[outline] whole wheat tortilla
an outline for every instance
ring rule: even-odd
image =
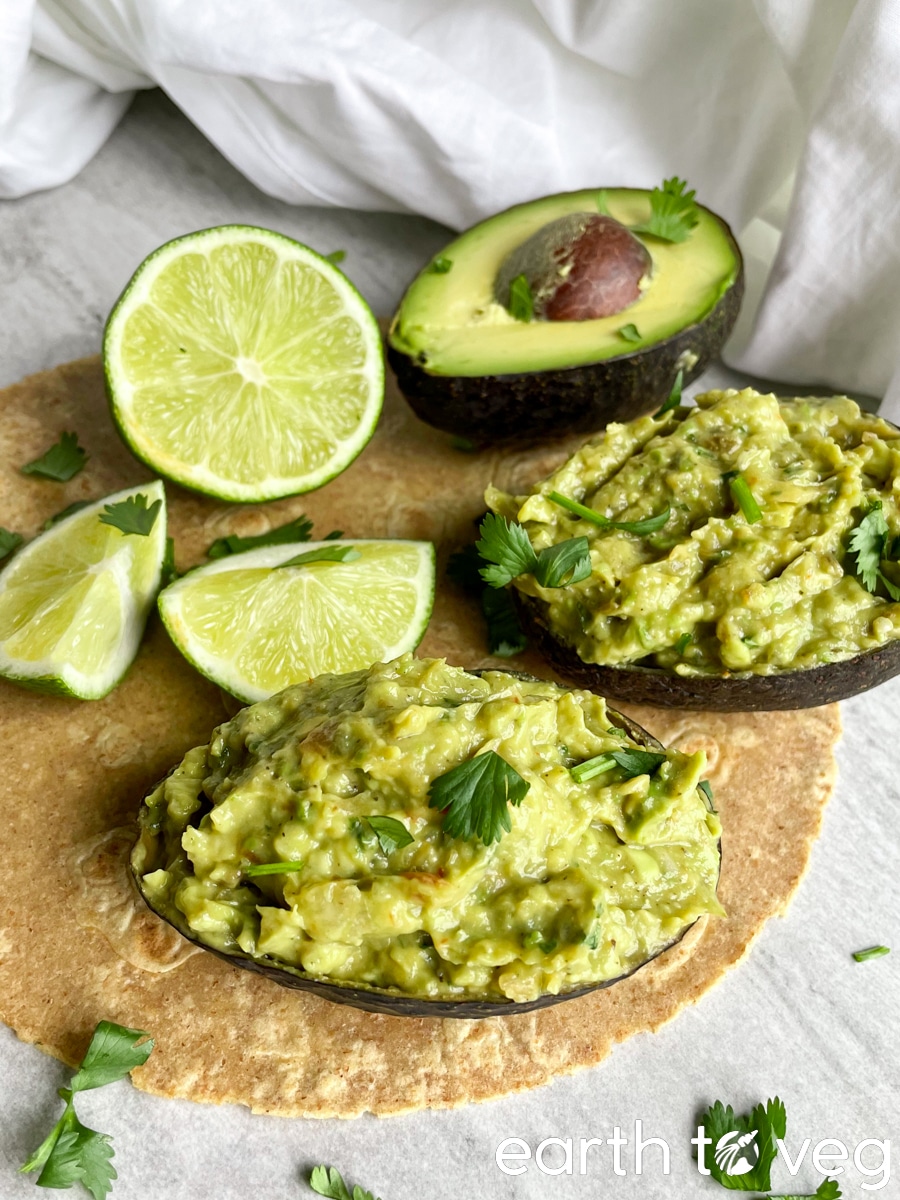
[[[125,866],[138,802],[158,777],[227,715],[222,695],[179,657],[154,619],[136,663],[118,690],[93,704],[45,697],[0,682],[0,713],[5,749],[3,776],[4,871],[0,872],[0,1017],[22,1037],[72,1065],[80,1059],[97,1020],[105,1018],[152,1032],[157,1048],[133,1081],[150,1092],[211,1102],[241,1102],[260,1112],[292,1116],[341,1117],[460,1105],[530,1088],[603,1059],[618,1041],[657,1028],[706,991],[743,955],[768,918],[783,911],[804,872],[836,774],[833,751],[840,729],[837,707],[785,713],[705,714],[631,708],[630,713],[665,742],[706,750],[724,829],[720,895],[729,917],[699,924],[681,944],[617,986],[537,1012],[479,1021],[396,1018],[369,1014],[286,989],[192,947],[146,909],[129,882]],[[439,547],[439,580],[449,549],[470,539],[488,480],[515,491],[558,464],[575,443],[516,454],[459,452],[446,437],[419,423],[392,392],[375,439],[345,474],[314,494],[257,508],[225,505],[167,486],[179,568],[198,562],[210,540],[229,532],[256,533],[306,511],[321,536],[337,526],[351,536],[432,538]],[[0,393],[0,524],[31,536],[48,516],[73,501],[128,487],[151,477],[123,448],[109,420],[98,359],[89,359],[40,374]],[[421,653],[471,667],[488,664],[478,608],[444,581]],[[77,430],[91,457],[85,470],[65,486],[22,477],[16,467],[41,453],[64,430]],[[550,675],[541,662],[524,655],[515,666]]]

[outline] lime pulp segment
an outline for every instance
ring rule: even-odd
[[[226,690],[249,703],[264,698],[288,686],[327,672],[341,673],[366,667],[415,649],[424,634],[433,604],[435,573],[433,544],[427,542],[355,540],[346,542],[360,553],[354,561],[309,563],[296,567],[279,566],[294,556],[336,546],[335,541],[271,546],[218,560],[183,577],[161,593],[158,607],[175,644],[196,668]]]
[[[105,370],[114,419],[131,449],[158,472],[190,488],[235,501],[261,501],[317,488],[346,468],[373,434],[383,401],[384,371],[380,331],[368,305],[341,271],[307,247],[272,231],[242,226],[223,226],[190,234],[163,246],[141,264],[110,316],[104,339]]]

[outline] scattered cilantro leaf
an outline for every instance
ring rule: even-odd
[[[446,570],[447,577],[464,591],[479,597],[485,585],[481,575],[482,558],[475,543],[470,543],[463,548],[451,554],[448,560]]]
[[[584,783],[612,769],[617,765],[611,752],[595,756],[570,768],[570,774],[577,784]]]
[[[886,956],[890,953],[890,948],[883,945],[878,945],[852,953],[853,960],[859,963]]]
[[[692,635],[690,632],[686,632],[681,634],[674,647],[677,654],[683,656],[686,650],[692,641]]]
[[[335,545],[311,550],[295,556],[277,565],[278,568],[293,567],[319,562],[348,562],[357,560],[361,557],[360,552],[350,545]]]
[[[713,1152],[704,1164],[710,1171],[713,1178],[725,1188],[756,1192],[768,1191],[771,1186],[771,1168],[776,1156],[776,1138],[784,1138],[786,1131],[786,1115],[783,1103],[777,1097],[764,1105],[756,1105],[749,1114],[737,1116],[730,1105],[726,1107],[719,1100],[709,1108],[700,1121],[712,1143],[709,1149]],[[719,1143],[729,1133],[742,1146],[756,1145],[759,1153],[758,1161],[751,1170],[742,1174],[730,1174],[715,1161],[715,1151]],[[704,1159],[708,1148],[703,1147]]]
[[[629,323],[617,329],[617,334],[624,340],[629,343],[637,343],[642,340],[642,336],[634,323]]]
[[[480,538],[476,543],[476,548],[482,559],[491,564],[481,569],[480,573],[483,580],[494,588],[504,587],[519,575],[534,572],[538,560],[524,527],[515,521],[511,523],[498,514],[488,513],[479,527]]]
[[[748,524],[757,523],[762,517],[762,513],[746,479],[740,472],[730,471],[723,474],[723,479],[728,485],[733,498],[739,507]]]
[[[252,864],[243,868],[243,874],[250,878],[273,875],[285,874],[301,871],[304,865],[304,861],[286,861],[282,862]]]
[[[326,541],[339,540],[344,536],[344,530],[331,530],[328,534],[326,534],[322,540]]]
[[[625,780],[645,774],[651,774],[667,759],[664,753],[646,751],[630,748],[608,752],[587,760],[570,768],[570,774],[576,783],[583,783],[618,766],[624,771]]]
[[[527,277],[523,274],[519,274],[510,282],[508,310],[517,321],[524,322],[532,321],[534,313],[534,300]]]
[[[683,381],[683,370],[679,370],[676,375],[673,385],[668,397],[657,411],[653,415],[653,419],[659,419],[681,404]]]
[[[19,534],[0,527],[0,562],[7,557],[23,543],[23,537]]]
[[[162,505],[162,499],[158,499],[148,506],[147,497],[140,493],[115,504],[105,506],[99,518],[100,522],[118,529],[125,535],[147,536],[151,533]]]
[[[608,207],[608,191],[605,189],[600,189],[595,194],[595,201],[597,210],[601,215],[608,216],[610,215]]]
[[[498,657],[509,658],[521,653],[527,648],[528,640],[521,627],[516,609],[508,590],[483,587],[481,597],[482,610],[487,622],[488,642],[490,653]]]
[[[460,764],[432,781],[429,791],[429,807],[445,810],[443,829],[450,836],[462,839],[478,838],[486,845],[490,845],[511,829],[509,805],[519,806],[530,788],[530,783],[521,777],[515,769],[493,750],[487,750]]]
[[[171,537],[167,537],[161,570],[161,580],[160,585],[161,589],[166,587],[180,576],[175,564],[174,549],[174,539]]]
[[[318,1194],[331,1200],[376,1200],[372,1193],[355,1184],[351,1193],[337,1169],[324,1166],[317,1166],[312,1170],[309,1181],[311,1189]]]
[[[339,249],[322,256],[330,263],[336,266],[343,262],[346,257],[346,250]]]
[[[537,564],[533,574],[535,579],[542,587],[551,588],[566,586],[577,583],[589,577],[592,569],[588,539],[584,537],[576,537],[543,549],[537,557]]]
[[[767,1200],[841,1200],[842,1194],[836,1179],[825,1179],[819,1185],[814,1194],[797,1195],[775,1194],[771,1195]]]
[[[215,540],[207,550],[207,557],[215,559],[263,546],[310,541],[312,529],[312,520],[302,515],[284,524],[259,535],[244,537],[232,534]]]
[[[40,1169],[37,1185],[53,1188],[68,1188],[80,1181],[96,1200],[105,1200],[117,1175],[111,1164],[113,1153],[110,1138],[81,1124],[75,1112],[74,1098],[77,1093],[115,1082],[146,1061],[155,1046],[152,1039],[141,1042],[148,1035],[143,1031],[128,1028],[103,1020],[97,1026],[80,1067],[72,1079],[70,1088],[61,1088],[58,1093],[65,1102],[65,1110],[52,1131],[19,1170],[25,1174]]]
[[[712,787],[709,780],[702,780],[697,784],[698,788],[706,798],[711,809],[714,811],[714,795]]]
[[[439,254],[431,262],[427,269],[428,273],[445,274],[451,270],[453,265],[453,261],[445,256]]]
[[[74,432],[63,432],[60,436],[59,441],[53,445],[42,455],[20,468],[21,473],[53,481],[67,482],[82,470],[87,460],[86,451],[78,445],[78,435]]]
[[[364,818],[375,834],[383,852],[388,855],[413,843],[415,839],[406,826],[400,820],[385,816],[372,816]]]
[[[651,214],[647,222],[630,227],[632,231],[647,234],[671,242],[681,242],[687,239],[699,220],[699,213],[694,190],[686,191],[687,183],[676,176],[664,181],[661,187],[654,188],[650,196]]]
[[[59,522],[92,504],[93,500],[80,500],[74,502],[58,512],[54,514],[45,521],[42,528],[45,532]]]
[[[865,588],[871,593],[876,594],[879,581],[883,584],[891,599],[900,602],[900,588],[889,580],[880,569],[881,560],[891,561],[893,547],[889,549],[890,533],[880,500],[873,504],[849,538],[848,549],[856,555],[857,572]]]
[[[580,517],[600,527],[642,535],[650,534],[659,530],[668,522],[672,510],[668,505],[659,513],[651,517],[631,522],[626,521],[620,522],[607,517],[590,508],[568,498],[555,491],[550,491],[547,496],[552,502]]]

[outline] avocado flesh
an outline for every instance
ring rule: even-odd
[[[453,263],[449,271],[437,273],[427,266],[407,290],[388,336],[392,350],[407,356],[431,376],[472,377],[546,371],[578,367],[610,359],[625,358],[666,341],[681,330],[704,322],[741,276],[741,257],[726,225],[707,209],[699,207],[699,222],[684,243],[669,243],[650,236],[641,236],[652,258],[652,276],[640,299],[618,314],[590,321],[517,321],[494,298],[495,279],[506,256],[549,222],[571,213],[597,212],[597,191],[591,190],[553,196],[514,207],[471,228],[444,249],[440,257]],[[605,194],[608,213],[627,226],[647,221],[650,213],[649,192],[637,189],[609,189]],[[624,325],[636,325],[640,338],[630,343],[619,332]]]

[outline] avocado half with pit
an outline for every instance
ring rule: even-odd
[[[477,443],[528,441],[578,430],[592,430],[654,410],[667,398],[679,370],[688,383],[717,357],[737,318],[743,291],[742,253],[725,221],[701,205],[695,207],[696,223],[684,239],[673,243],[632,228],[648,222],[651,191],[618,188],[564,193],[515,206],[472,227],[446,246],[418,275],[404,295],[388,334],[388,358],[403,393],[416,414],[428,423]],[[531,320],[512,316],[511,286],[524,277],[533,310]]]
[[[309,970],[263,946],[267,913],[288,933],[281,946],[308,933],[324,963],[369,950],[365,934],[386,881],[414,888],[436,882],[452,890],[495,851],[460,841],[429,821],[421,799],[393,792],[394,783],[421,775],[425,742],[441,755],[453,741],[456,718],[468,729],[473,707],[462,698],[487,682],[499,704],[485,715],[495,731],[521,717],[529,695],[556,703],[570,690],[514,672],[474,672],[409,656],[347,676],[324,676],[243,710],[213,733],[209,746],[194,749],[144,800],[130,866],[139,891],[151,909],[201,949],[289,988],[307,991],[335,1002],[386,1015],[474,1018],[515,1015],[571,999],[624,979],[679,941],[704,913],[722,913],[715,896],[720,864],[719,826],[706,787],[698,784],[703,758],[670,751],[664,778],[607,786],[615,771],[592,783],[566,781],[578,794],[576,822],[580,837],[607,838],[597,853],[617,866],[624,860],[622,911],[599,883],[582,898],[578,863],[548,865],[545,876],[531,878],[542,851],[524,857],[524,875],[510,880],[493,921],[484,906],[497,900],[491,877],[479,875],[485,893],[471,892],[475,915],[473,942],[488,950],[488,975],[510,960],[502,953],[507,942],[544,964],[543,934],[523,932],[550,910],[563,959],[538,971],[564,970],[585,944],[604,961],[608,952],[629,965],[616,976],[519,1001],[454,984],[455,995],[427,995]],[[379,789],[417,836],[399,848],[365,842],[330,787],[338,776],[322,767],[336,746],[349,757],[337,775],[352,782],[343,803],[374,808]],[[666,838],[660,863],[638,845],[650,832],[623,843],[613,830],[582,830],[584,808],[598,787],[621,805],[631,831],[679,828],[677,862]],[[604,732],[590,736],[576,718],[577,736],[598,737],[615,750],[665,750],[648,732],[601,702],[588,706]],[[431,935],[395,936],[410,907],[398,896],[382,913],[390,933],[372,943],[377,954],[390,939],[389,955],[407,972],[418,956],[436,951]],[[366,704],[354,708],[368,679],[375,679],[380,729],[396,728],[391,745],[377,744],[370,764],[380,780],[373,794],[365,790]],[[303,837],[302,825],[319,839],[307,857],[312,880],[298,873],[274,872],[290,838]],[[418,853],[449,853],[447,873],[415,870]],[[542,790],[522,819],[527,829],[546,818]],[[434,937],[451,936],[455,910],[439,909]],[[267,865],[258,877],[247,874],[247,847],[253,845]],[[285,880],[313,889],[317,908],[297,899]],[[347,885],[360,892],[360,913],[347,911]],[[303,705],[311,698],[321,709],[321,721],[308,722]],[[557,859],[564,844],[564,831],[555,823],[551,840]],[[389,692],[402,683],[403,711],[391,709]],[[319,780],[310,791],[301,787],[303,771]],[[396,751],[405,743],[412,760],[405,764]],[[332,945],[336,921],[346,944]],[[324,861],[334,880],[318,879]],[[628,905],[640,908],[636,925],[628,914]],[[597,926],[588,938],[580,930],[584,922]],[[299,712],[303,734],[295,739]],[[543,708],[534,717],[547,725]]]

